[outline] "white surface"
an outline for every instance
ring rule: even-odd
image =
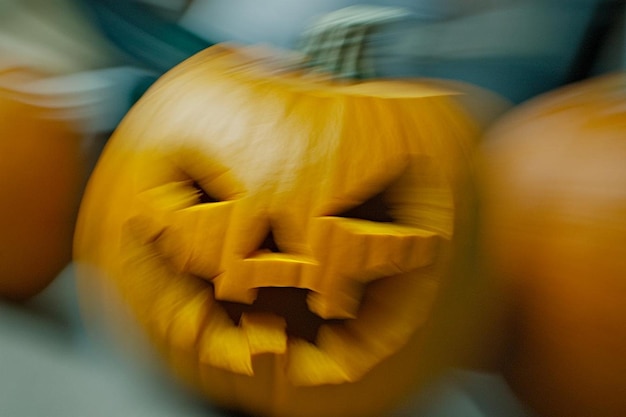
[[[0,304],[0,417],[101,417],[121,416],[136,417],[208,417],[220,415],[216,411],[188,396],[163,375],[159,369],[140,369],[116,356],[104,346],[99,345],[87,335],[78,316],[71,269],[67,269],[46,291],[26,305],[18,305],[4,302]]]
[[[71,268],[67,268],[48,289],[25,306],[0,302],[0,417],[11,417],[228,417],[228,413],[213,408],[185,392],[158,368],[144,369],[120,357],[88,335],[78,315],[78,309]],[[525,415],[500,379],[492,375],[458,371],[452,373],[405,409],[395,413],[395,417],[524,417]]]

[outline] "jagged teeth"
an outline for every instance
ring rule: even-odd
[[[244,313],[241,318],[241,327],[246,334],[251,356],[254,355],[266,353],[281,354],[285,353],[287,348],[286,322],[284,318],[272,313],[267,313],[257,312],[255,313]]]

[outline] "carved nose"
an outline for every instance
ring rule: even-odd
[[[257,298],[259,288],[293,288],[309,290],[314,290],[314,282],[304,282],[303,277],[317,276],[315,271],[318,267],[316,260],[310,255],[283,250],[280,239],[276,239],[271,222],[264,235],[260,235],[259,243],[249,252],[247,256],[231,259],[223,269],[222,273],[212,279],[215,291],[215,296],[218,300],[252,304]]]
[[[215,297],[220,300],[252,304],[257,297],[258,289],[264,287],[288,287],[315,290],[315,282],[307,282],[303,281],[304,276],[310,277],[315,276],[314,270],[318,269],[317,263],[309,257],[302,255],[287,254],[267,251],[269,252],[258,252],[251,256],[233,263],[228,269],[213,280],[215,291]]]
[[[278,246],[274,237],[273,231],[270,229],[261,243],[259,247],[256,252],[259,253],[264,253],[269,252],[276,253],[280,253],[282,252]]]

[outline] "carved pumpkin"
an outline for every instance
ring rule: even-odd
[[[0,194],[1,198],[0,213],[0,296],[20,300],[30,297],[50,283],[71,259],[73,231],[82,189],[85,182],[87,167],[81,149],[82,137],[70,122],[53,118],[50,109],[33,103],[33,97],[14,88],[41,76],[18,68],[4,70],[0,76]]]
[[[114,306],[128,307],[177,374],[221,406],[264,416],[379,416],[422,380],[427,368],[443,362],[444,351],[426,353],[425,342],[436,302],[449,279],[453,249],[469,216],[469,193],[459,188],[468,177],[468,162],[477,128],[456,100],[462,95],[434,82],[371,82],[349,85],[320,80],[294,72],[273,72],[267,60],[233,47],[218,45],[197,54],[162,77],[128,114],[107,145],[87,188],[78,222],[75,251],[84,306],[93,311],[100,302],[106,316],[116,314]]]
[[[513,324],[512,345],[507,353],[505,374],[512,387],[539,415],[552,417],[607,416],[626,415],[626,397],[624,393],[626,369],[626,196],[626,74],[617,74],[583,82],[551,93],[525,104],[498,123],[490,133],[484,151],[484,245],[487,265],[504,299],[512,306]]]

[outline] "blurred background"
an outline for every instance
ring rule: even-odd
[[[125,114],[158,77],[189,56],[216,43],[264,44],[301,53],[302,66],[348,79],[415,77],[441,78],[464,81],[487,89],[517,105],[557,88],[606,73],[626,70],[626,40],[624,2],[615,0],[392,0],[385,1],[319,0],[305,2],[271,0],[0,0],[0,231],[0,340],[0,417],[133,415],[138,416],[220,416],[228,413],[213,409],[172,382],[158,365],[142,366],[129,362],[84,322],[80,315],[71,262],[71,234],[83,187],[106,141]],[[455,369],[396,416],[461,417],[531,416],[496,372]]]

